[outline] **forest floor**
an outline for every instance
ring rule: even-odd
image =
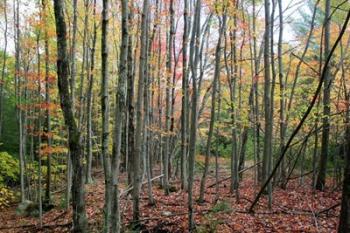
[[[253,180],[248,178],[253,176],[248,172],[243,176],[243,180],[240,184],[239,193],[240,198],[238,204],[235,196],[229,192],[229,180],[222,181],[219,185],[218,200],[216,193],[214,171],[211,169],[207,182],[207,187],[205,197],[205,203],[201,204],[196,202],[194,208],[198,232],[304,232],[336,232],[339,213],[340,209],[339,204],[341,200],[341,191],[329,188],[324,192],[313,191],[310,187],[310,179],[305,177],[303,185],[300,185],[300,179],[291,179],[285,190],[275,187],[273,194],[273,205],[271,211],[267,207],[267,201],[264,196],[255,208],[255,213],[251,214],[247,212],[258,189]],[[172,192],[167,197],[159,185],[159,180],[155,180],[152,191],[157,205],[152,206],[148,205],[147,186],[143,184],[141,196],[141,215],[142,232],[186,232],[188,224],[187,216],[187,193],[181,190],[179,181],[174,181],[170,184],[175,187],[177,191]],[[39,219],[31,217],[21,217],[15,214],[16,205],[0,211],[0,232],[68,232],[71,227],[72,211],[57,207],[43,214],[43,228],[39,228]],[[86,209],[89,221],[89,227],[92,232],[101,232],[103,221],[104,189],[103,171],[95,171],[94,176],[95,180],[94,184],[86,185]],[[124,195],[121,204],[122,217],[125,227],[130,224],[132,217],[132,202],[130,196]],[[199,172],[194,181],[194,196],[199,197]],[[228,177],[227,169],[221,169],[219,180]]]

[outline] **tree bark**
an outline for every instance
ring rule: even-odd
[[[143,3],[142,17],[141,26],[140,46],[141,50],[140,52],[139,75],[138,86],[136,108],[136,119],[135,140],[135,144],[133,154],[133,168],[134,172],[133,177],[133,190],[132,194],[133,204],[133,222],[137,224],[139,220],[140,216],[140,204],[139,199],[141,183],[140,168],[140,161],[142,153],[142,136],[143,120],[142,107],[144,102],[143,98],[144,78],[145,80],[146,71],[147,41],[148,20],[149,8],[149,0],[144,0]]]
[[[102,21],[101,48],[102,66],[101,64],[102,74],[101,100],[102,116],[102,153],[104,169],[105,183],[105,194],[104,217],[104,232],[111,232],[112,221],[111,217],[112,213],[113,195],[111,161],[108,148],[110,135],[109,128],[109,116],[110,112],[109,107],[109,78],[108,59],[109,51],[107,42],[108,38],[108,34],[109,28],[108,29],[109,13],[108,14],[109,6],[109,0],[103,0]]]
[[[60,100],[66,127],[68,128],[69,136],[69,149],[71,154],[73,169],[72,198],[73,214],[73,232],[87,232],[87,221],[85,209],[84,187],[83,182],[82,155],[82,148],[80,140],[80,134],[77,127],[72,109],[72,101],[69,94],[69,85],[68,81],[69,69],[69,61],[67,51],[67,41],[66,26],[64,12],[64,0],[54,0],[54,9],[56,25],[57,45],[57,67],[58,85]]]
[[[93,182],[92,175],[92,159],[93,155],[92,150],[92,104],[93,92],[92,94],[94,80],[95,64],[95,52],[96,48],[97,32],[97,26],[95,17],[96,15],[96,0],[94,0],[93,5],[93,32],[92,45],[90,55],[89,80],[87,94],[87,128],[86,126],[87,134],[87,152],[86,154],[87,158],[86,179],[86,183],[91,183]]]
[[[323,107],[322,128],[321,151],[319,164],[318,175],[316,183],[316,189],[322,191],[324,190],[326,183],[326,175],[328,154],[329,144],[329,138],[330,124],[329,117],[331,109],[330,108],[330,104],[331,98],[330,100],[331,82],[332,78],[329,70],[326,70],[323,92]],[[328,57],[330,49],[330,0],[326,0],[325,5],[325,18],[324,23],[325,27],[324,36],[324,55],[325,59]]]
[[[183,43],[182,48],[183,46],[183,52],[182,67],[183,65],[182,74],[182,97],[181,120],[181,187],[183,190],[187,190],[187,166],[188,130],[189,127],[188,122],[189,100],[188,87],[188,63],[187,59],[188,53],[189,26],[189,16],[188,18],[189,10],[189,4],[188,0],[184,0],[184,24]]]
[[[126,108],[126,93],[127,71],[128,42],[128,0],[123,0],[121,3],[122,20],[122,24],[121,37],[122,38],[120,50],[119,75],[115,107],[115,121],[113,149],[112,164],[112,172],[113,194],[112,221],[112,232],[120,232],[121,224],[120,218],[119,199],[119,189],[118,191],[119,183],[118,177],[119,175],[119,169],[121,148],[122,130],[122,126],[124,125]]]
[[[195,226],[193,208],[193,189],[194,173],[194,169],[196,149],[196,145],[197,117],[197,101],[198,97],[197,88],[197,81],[196,83],[197,75],[197,69],[199,61],[199,52],[200,30],[201,4],[201,0],[197,0],[195,4],[195,8],[194,21],[192,30],[192,34],[190,44],[190,67],[192,75],[192,93],[191,122],[190,126],[189,153],[188,164],[189,168],[188,177],[188,198],[189,220],[189,231],[191,232],[195,230]]]

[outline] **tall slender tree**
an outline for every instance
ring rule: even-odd
[[[316,183],[316,190],[324,190],[326,183],[326,178],[327,162],[329,151],[329,144],[330,122],[329,118],[330,116],[330,101],[331,81],[332,79],[330,71],[327,68],[325,76],[325,81],[323,89],[323,106],[322,129],[322,136],[321,151],[318,171],[318,175]],[[325,25],[324,34],[324,40],[323,38],[324,46],[324,57],[327,58],[329,54],[330,50],[330,27],[331,21],[330,14],[331,0],[325,0],[325,10],[324,27]]]
[[[188,177],[188,198],[189,220],[189,230],[190,232],[194,231],[195,227],[193,205],[193,189],[194,173],[194,169],[196,149],[197,123],[197,103],[198,99],[197,84],[197,69],[199,61],[200,44],[199,46],[201,28],[200,24],[201,10],[201,0],[197,0],[195,4],[195,9],[190,46],[190,66],[192,77],[192,86],[191,119],[190,130],[189,147],[189,151],[188,164],[189,168]]]
[[[113,193],[113,197],[112,220],[113,221],[112,228],[112,232],[120,232],[121,224],[120,220],[119,197],[119,189],[118,191],[119,183],[118,177],[119,175],[119,169],[121,148],[122,126],[124,125],[126,108],[126,93],[127,71],[128,40],[128,0],[123,0],[121,3],[122,20],[122,24],[121,37],[122,38],[120,50],[119,73],[118,84],[116,96],[115,113],[115,117],[113,150],[112,165]]]
[[[204,194],[205,190],[206,178],[208,172],[209,166],[209,159],[211,152],[211,145],[213,134],[214,128],[214,124],[216,119],[215,112],[216,112],[217,84],[219,79],[221,67],[220,65],[221,57],[221,53],[222,49],[221,46],[223,35],[223,33],[226,27],[226,9],[223,10],[225,11],[219,30],[219,35],[215,53],[215,67],[213,84],[212,88],[211,107],[211,117],[210,119],[208,135],[206,148],[205,161],[204,169],[200,185],[200,194],[199,201],[202,202],[204,201]]]
[[[102,63],[101,67],[102,73],[101,80],[102,78],[101,94],[102,122],[102,153],[104,169],[105,185],[105,194],[104,217],[104,232],[110,232],[112,223],[111,216],[112,212],[113,196],[111,159],[109,155],[109,150],[108,150],[110,134],[109,129],[109,116],[110,112],[109,107],[109,79],[108,58],[109,54],[108,43],[108,32],[109,10],[109,0],[104,0],[103,3],[102,18],[101,49],[101,53]]]
[[[133,190],[132,194],[133,204],[133,219],[134,223],[138,224],[139,219],[140,215],[140,206],[139,199],[141,183],[140,168],[140,160],[142,153],[142,136],[143,120],[142,107],[144,102],[143,95],[144,82],[146,71],[147,41],[147,37],[149,8],[149,0],[143,0],[143,6],[141,24],[140,48],[141,48],[140,54],[139,71],[138,89],[137,93],[136,108],[136,119],[135,140],[135,144],[133,154]]]

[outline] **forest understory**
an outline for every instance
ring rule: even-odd
[[[219,192],[216,193],[214,169],[210,169],[204,203],[194,202],[195,221],[197,232],[336,232],[339,217],[341,197],[340,187],[335,186],[332,177],[327,180],[328,188],[321,192],[311,188],[311,179],[306,172],[304,177],[297,173],[291,177],[285,190],[276,186],[273,192],[273,202],[272,209],[268,208],[266,197],[262,198],[252,214],[248,210],[259,186],[253,180],[254,175],[250,168],[243,175],[239,190],[239,201],[237,202],[235,195],[230,193],[229,172],[228,167],[223,167],[220,171]],[[140,199],[140,206],[142,214],[139,225],[141,232],[188,232],[187,211],[187,192],[180,189],[180,181],[175,179],[170,182],[172,189],[170,195],[165,195],[158,179],[153,180],[153,194],[156,204],[150,206],[147,195],[147,182],[143,184]],[[17,232],[70,232],[72,225],[72,209],[66,210],[57,206],[53,209],[43,214],[43,226],[40,228],[38,219],[33,217],[24,217],[16,214],[16,204],[0,212],[0,232],[8,233]],[[86,185],[86,210],[89,221],[89,229],[93,232],[101,232],[103,227],[104,185],[103,170],[95,169],[94,174],[94,183]],[[130,195],[125,195],[130,188],[125,185],[121,186],[121,215],[125,232],[131,232],[132,216]],[[194,197],[199,197],[199,172],[194,179]],[[63,192],[54,194],[56,200],[60,200],[64,196]],[[126,181],[126,173],[120,175],[123,185]],[[153,173],[154,177],[159,177],[159,169],[154,169]],[[228,163],[222,158],[221,163]]]

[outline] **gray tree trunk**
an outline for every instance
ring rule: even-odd
[[[92,92],[94,80],[95,64],[95,52],[96,48],[97,32],[97,26],[95,17],[96,15],[96,0],[94,0],[93,7],[93,32],[92,45],[90,55],[90,59],[89,76],[88,74],[89,81],[87,93],[87,128],[86,126],[87,134],[87,155],[86,153],[87,159],[86,179],[86,183],[91,183],[93,182],[92,175],[92,156],[93,158],[92,149],[92,102],[93,94]]]
[[[195,4],[195,10],[194,19],[190,44],[190,67],[192,75],[192,94],[191,121],[190,128],[189,149],[189,153],[188,164],[189,168],[188,177],[188,198],[189,220],[189,231],[191,232],[195,230],[195,226],[193,208],[193,189],[194,173],[194,169],[196,150],[196,146],[197,116],[197,101],[198,97],[197,86],[197,69],[199,61],[199,50],[200,30],[201,4],[201,0],[197,0]]]
[[[133,221],[137,225],[140,217],[140,206],[139,199],[141,183],[140,166],[140,161],[142,153],[142,136],[143,120],[142,107],[144,102],[143,97],[144,80],[145,78],[146,72],[147,40],[148,21],[149,7],[149,0],[144,0],[143,3],[142,17],[141,26],[140,46],[141,50],[140,52],[139,75],[138,86],[136,108],[136,119],[135,140],[135,144],[133,154],[133,189],[132,193],[133,205]]]
[[[82,156],[82,147],[80,141],[81,137],[74,118],[72,102],[69,93],[69,85],[68,81],[69,69],[69,62],[67,50],[67,37],[64,10],[64,0],[54,0],[54,9],[56,25],[57,45],[57,67],[58,85],[60,100],[66,127],[68,128],[69,136],[69,150],[71,154],[73,170],[72,196],[73,216],[73,232],[87,232],[87,221],[85,209],[84,186],[83,179]]]
[[[116,98],[115,111],[114,140],[113,145],[112,168],[113,197],[112,218],[112,232],[120,232],[121,224],[120,218],[119,199],[119,189],[118,191],[119,183],[118,177],[119,175],[119,169],[121,148],[122,130],[122,126],[124,125],[126,108],[126,95],[127,71],[128,41],[128,0],[123,0],[121,3],[122,20],[122,24],[121,37],[122,38],[120,50],[119,75],[117,91]]]

